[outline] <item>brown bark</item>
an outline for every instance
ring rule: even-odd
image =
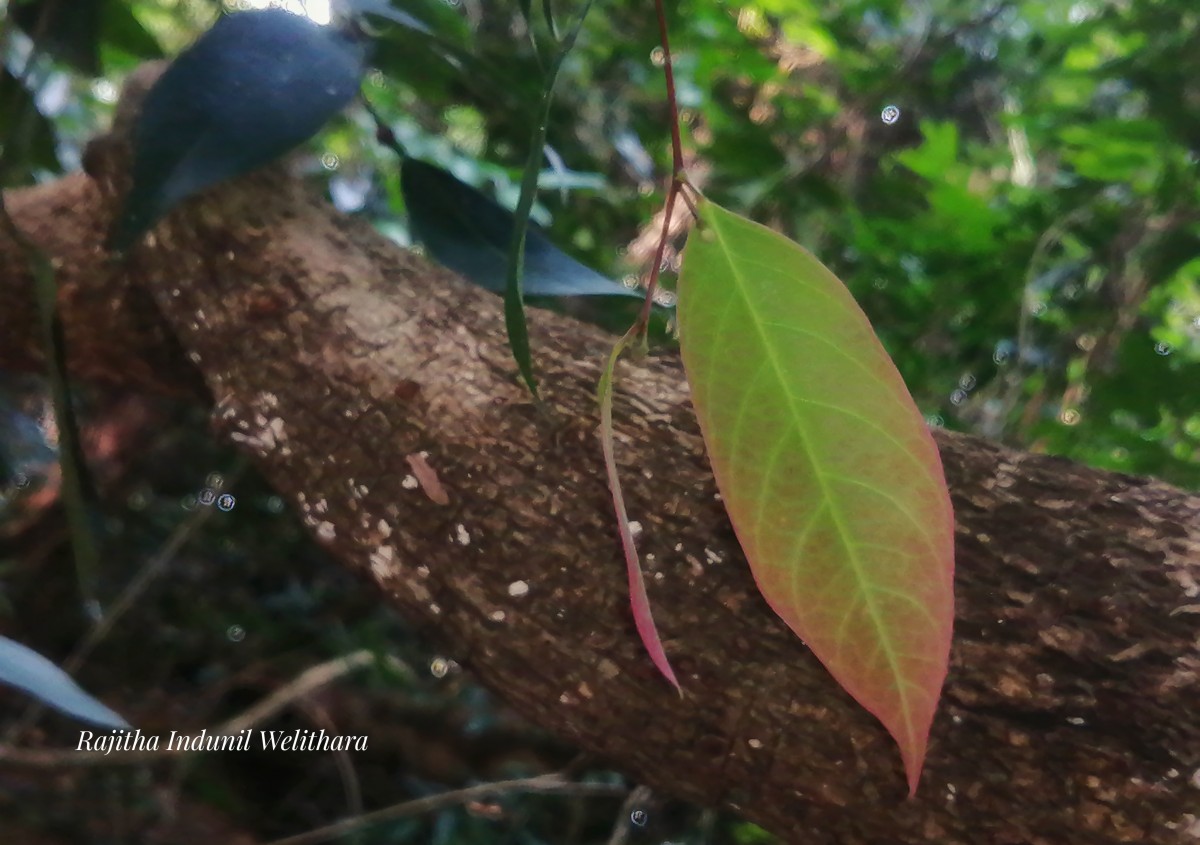
[[[620,366],[616,405],[618,455],[632,518],[636,519],[656,617],[686,694],[680,699],[656,674],[634,634],[596,432],[594,386],[612,337],[553,314],[531,311],[533,343],[546,401],[540,408],[516,384],[497,299],[394,247],[362,224],[340,217],[278,171],[260,173],[188,205],[124,262],[110,260],[100,248],[122,159],[119,143],[98,147],[89,166],[104,187],[81,174],[7,197],[20,228],[56,259],[62,286],[61,305],[77,375],[142,388],[191,392],[212,402],[214,432],[240,445],[342,564],[373,580],[407,618],[435,632],[451,654],[529,719],[662,791],[709,806],[729,806],[793,843],[1185,843],[1200,838],[1200,498],[1160,483],[1107,473],[948,432],[938,434],[958,519],[957,627],[951,669],[919,794],[907,801],[897,750],[879,725],[848,698],[759,598],[714,489],[678,360],[670,353]],[[6,236],[0,242],[0,365],[35,366],[39,359],[30,281],[20,252]],[[450,501],[439,505],[435,486],[414,464],[431,467]]]

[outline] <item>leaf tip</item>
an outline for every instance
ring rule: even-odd
[[[925,754],[925,747],[918,750],[906,751],[902,748],[902,755],[908,788],[907,800],[914,800],[923,769]]]

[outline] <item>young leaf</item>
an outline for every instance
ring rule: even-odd
[[[533,396],[538,397],[524,307],[524,278],[529,218],[537,188],[537,180],[544,149],[554,91],[562,65],[572,49],[593,0],[585,0],[573,27],[566,37],[559,43],[557,53],[545,76],[538,118],[533,132],[514,218],[513,235],[510,246],[504,298],[504,312],[510,347],[524,381]]]
[[[0,683],[10,685],[22,690],[63,712],[80,720],[107,728],[122,729],[131,727],[123,718],[84,691],[65,673],[46,658],[25,646],[0,635]]]
[[[619,357],[633,340],[634,335],[632,331],[622,337],[612,349],[598,386],[598,398],[601,410],[601,425],[600,434],[607,475],[626,564],[631,606],[637,632],[653,663],[663,676],[682,696],[682,689],[670,664],[654,621],[631,526],[625,505],[615,458],[612,411],[614,370]]]
[[[885,726],[900,746],[910,791],[915,791],[936,706],[947,669],[953,617],[953,517],[936,445],[896,369],[849,292],[814,256],[784,237],[704,200],[700,206],[701,226],[688,240],[679,282],[677,316],[684,364],[717,483],[759,588],[772,608],[809,646],[837,681]]]

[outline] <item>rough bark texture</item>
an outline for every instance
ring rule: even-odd
[[[89,171],[6,198],[19,227],[55,259],[62,286],[61,307],[77,374],[140,388],[191,392],[212,403],[214,432],[240,445],[342,563],[372,580],[407,618],[436,632],[452,655],[532,721],[665,792],[706,805],[731,807],[792,843],[1196,843],[1200,829],[1200,498],[1153,481],[1097,472],[1059,459],[1013,452],[977,438],[938,432],[958,519],[957,627],[951,670],[919,794],[907,801],[898,753],[882,728],[843,693],[758,596],[714,488],[678,361],[672,354],[620,366],[616,406],[618,456],[632,517],[644,526],[640,538],[656,617],[685,690],[682,700],[656,675],[634,632],[596,433],[595,383],[612,338],[551,313],[532,312],[532,337],[547,402],[537,407],[515,383],[498,300],[396,248],[361,224],[340,217],[279,171],[263,172],[190,203],[121,263],[100,248],[122,173],[122,145],[111,141],[92,150]],[[0,366],[36,366],[39,360],[30,280],[20,252],[6,235],[0,241]]]

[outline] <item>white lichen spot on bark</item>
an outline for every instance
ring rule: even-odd
[[[496,610],[489,614],[488,618],[492,621],[497,623],[504,622],[506,618],[506,613],[502,610]]]
[[[456,539],[459,544],[463,546],[469,545],[471,541],[470,535],[465,526],[461,523],[456,525]]]
[[[261,414],[255,413],[253,420],[255,428],[251,431],[251,424],[242,418],[237,421],[237,426],[245,431],[234,431],[229,436],[232,441],[246,445],[260,455],[264,455],[276,449],[285,439],[285,425],[283,420],[277,417],[269,420]]]
[[[333,540],[336,536],[336,529],[333,523],[326,521],[322,521],[317,525],[316,530],[317,537],[321,540],[328,542]]]
[[[381,546],[370,553],[371,570],[377,581],[383,582],[398,575],[400,570],[396,560],[395,548],[389,546]]]
[[[419,488],[419,483],[417,479],[414,475],[410,474],[404,477],[401,482],[402,489],[413,490]]]
[[[515,598],[525,597],[528,593],[530,588],[527,582],[520,580],[509,583],[508,590],[508,594]]]

